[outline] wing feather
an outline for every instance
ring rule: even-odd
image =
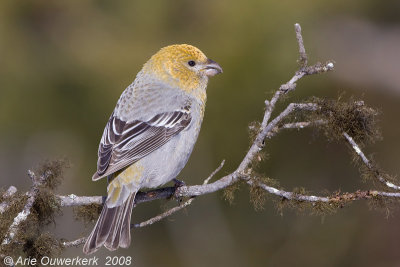
[[[172,137],[176,135],[188,126],[191,120],[189,108],[185,107],[184,109],[171,112],[167,112],[156,115],[147,121],[136,120],[129,122],[123,121],[112,114],[106,126],[99,146],[97,171],[93,176],[92,180],[96,180],[111,174],[130,165],[151,153],[169,141]]]

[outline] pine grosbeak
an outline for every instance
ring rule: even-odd
[[[130,228],[131,215],[136,193],[141,188],[153,188],[162,185],[175,178],[186,164],[191,153],[198,136],[203,117],[206,99],[206,89],[208,78],[222,72],[222,68],[215,62],[209,59],[198,49],[190,45],[183,44],[166,46],[150,58],[137,75],[133,83],[126,88],[120,97],[103,133],[99,146],[98,155],[97,172],[91,177],[94,181],[107,176],[110,181],[107,188],[108,196],[98,220],[83,249],[86,254],[93,253],[103,245],[110,250],[115,250],[120,247],[127,248],[131,243]]]

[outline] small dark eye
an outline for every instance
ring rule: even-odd
[[[196,62],[192,60],[190,61],[188,61],[188,65],[192,67],[196,65]]]

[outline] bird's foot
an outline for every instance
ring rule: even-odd
[[[178,188],[186,185],[185,182],[182,181],[175,178],[173,179],[175,190]],[[176,199],[179,204],[183,201],[183,198],[181,197],[177,197]]]
[[[182,181],[175,178],[173,179],[174,185],[176,188],[181,187],[186,185],[185,182]]]

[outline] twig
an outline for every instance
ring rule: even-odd
[[[252,179],[248,179],[247,182],[250,185],[257,186],[263,189],[269,193],[280,197],[289,200],[293,200],[305,202],[311,202],[340,203],[348,201],[360,200],[365,199],[369,199],[380,196],[383,197],[400,198],[400,193],[379,191],[374,190],[362,191],[358,190],[358,191],[352,193],[348,193],[336,194],[332,196],[322,196],[306,195],[278,189],[259,182],[255,183]]]
[[[362,160],[369,170],[373,171],[373,166],[355,141],[354,141],[352,137],[350,136],[345,132],[343,134],[346,139],[350,145],[351,145],[354,150]],[[400,190],[400,186],[396,185],[391,182],[390,182],[385,179],[378,173],[374,171],[374,174],[377,179],[391,189]]]
[[[14,219],[7,232],[8,234],[3,240],[1,245],[6,245],[10,243],[14,237],[18,230],[19,225],[24,221],[25,221],[30,214],[31,213],[31,209],[35,201],[36,196],[39,191],[39,186],[43,184],[45,181],[51,174],[48,170],[42,176],[41,174],[38,178],[31,170],[28,170],[28,175],[31,179],[33,184],[30,190],[27,195],[28,195],[28,198],[26,203],[23,209]]]
[[[17,188],[14,186],[10,186],[3,195],[3,197],[4,199],[12,197],[17,191]]]
[[[209,177],[208,177],[204,180],[203,185],[208,184],[211,179],[221,170],[225,163],[225,160],[224,160],[220,163],[219,167],[210,174]]]
[[[3,195],[3,199],[5,199],[6,200],[1,203],[0,204],[0,214],[1,214],[6,210],[8,209],[10,205],[9,200],[17,191],[17,188],[13,186],[10,186],[7,190]]]
[[[134,225],[135,228],[138,228],[150,225],[163,219],[184,208],[188,206],[193,202],[194,198],[192,195],[191,198],[182,204],[167,211],[161,214],[143,222]],[[204,180],[203,185],[206,185],[215,174],[217,174],[222,168],[224,165],[225,161],[224,159],[216,170],[215,170]]]
[[[72,194],[66,196],[62,195],[55,195],[60,201],[60,206],[65,207],[75,206],[79,206],[93,204],[97,204],[102,205],[107,197],[105,196],[79,196]],[[161,188],[144,192],[139,191],[136,195],[135,200],[135,204],[138,204],[146,202],[153,201],[159,199],[166,199],[172,197],[176,191],[176,187],[164,187],[166,188]]]
[[[103,198],[105,197],[99,196],[89,196],[91,197],[85,196],[80,196],[80,197],[73,194],[71,194],[66,196],[60,195],[57,196],[60,201],[60,205],[66,207],[73,206],[77,206],[93,204],[103,204]]]
[[[134,225],[135,228],[139,228],[147,226],[159,221],[169,216],[186,207],[191,204],[194,199],[195,198],[190,198],[189,200],[178,206],[171,209],[161,214],[143,222]]]
[[[303,41],[301,30],[301,26],[297,23],[295,25],[296,38],[299,46],[299,56],[300,54],[299,62],[302,68],[305,68],[307,65],[308,58],[306,53]]]
[[[77,239],[73,241],[65,241],[60,244],[64,247],[78,247],[86,242],[86,237],[82,237],[82,238]]]
[[[82,196],[82,197],[72,194],[67,196],[63,196],[61,195],[57,196],[60,200],[60,205],[65,207],[70,206],[77,206],[93,204],[103,204],[105,197],[103,196],[98,196],[90,197]],[[138,192],[135,202],[137,204],[158,199],[165,198],[169,198],[173,196],[175,192],[176,188],[174,187],[168,187],[144,192]],[[169,216],[191,204],[194,198],[189,199],[189,200],[177,207],[175,207],[167,211],[144,222],[134,225],[134,227],[143,227],[154,223],[159,221],[168,216]],[[216,170],[215,170],[204,180],[203,185],[206,185],[222,168],[224,166],[225,160],[223,160]],[[63,246],[70,246],[71,243],[67,243]],[[75,244],[75,240],[71,244]]]
[[[256,182],[255,183],[252,179],[248,179],[246,182],[250,185],[255,186],[257,186],[263,189],[271,194],[290,200],[295,200],[309,202],[328,202],[330,201],[329,197],[324,197],[309,195],[296,194],[296,193],[286,191],[275,188],[262,183]]]
[[[290,123],[287,123],[283,125],[278,127],[278,126],[275,127],[268,133],[267,138],[271,138],[284,129],[299,129],[297,130],[303,129],[308,127],[313,126],[321,125],[326,123],[326,121],[322,120],[316,120],[314,121],[306,121]]]
[[[69,207],[86,205],[95,204],[102,205],[107,197],[105,196],[79,196],[72,194],[66,196],[64,195],[56,195],[60,202],[60,206],[65,207]],[[146,202],[153,201],[159,199],[167,199],[172,197],[176,191],[176,187],[164,187],[166,188],[161,188],[144,192],[139,191],[135,198],[135,204],[138,204]]]

